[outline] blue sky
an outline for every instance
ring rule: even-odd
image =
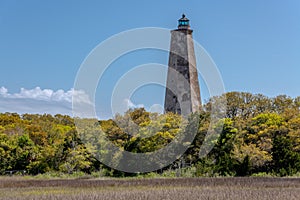
[[[146,1],[131,0],[123,1],[55,1],[47,1],[29,0],[25,1],[7,0],[0,0],[0,112],[30,112],[34,113],[49,112],[53,114],[57,112],[69,114],[72,89],[77,72],[81,64],[92,49],[112,35],[134,28],[149,27],[176,28],[178,20],[184,12],[191,21],[194,37],[208,52],[220,70],[224,83],[226,91],[243,91],[274,96],[281,94],[286,94],[293,97],[300,96],[300,19],[300,1],[296,0],[281,1],[277,0],[256,0],[248,1],[230,0],[226,1],[216,0],[205,1],[195,0],[183,1],[168,0],[160,1],[156,0]],[[109,77],[107,84],[111,84],[127,69],[146,62],[158,62],[166,65],[168,60],[166,53],[148,52],[136,53],[114,64],[119,65],[120,71],[116,65],[111,71],[111,83]],[[153,104],[163,104],[164,94],[163,88],[155,86],[138,90],[132,98],[133,104],[142,104],[149,108]],[[100,118],[109,118],[109,99],[103,94],[97,94],[97,99],[102,106],[99,112]],[[207,99],[208,95],[203,88],[203,100]]]

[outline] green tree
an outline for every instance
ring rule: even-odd
[[[232,175],[235,173],[234,170],[234,166],[235,162],[233,158],[232,157],[231,153],[233,149],[233,145],[234,139],[237,133],[237,129],[233,126],[233,122],[230,118],[226,118],[219,122],[219,123],[215,128],[216,130],[221,129],[221,132],[219,137],[215,144],[214,148],[211,152],[216,160],[216,172],[220,174],[221,175]]]
[[[273,143],[272,152],[274,168],[275,170],[280,176],[291,175],[295,174],[296,172],[300,171],[300,154],[296,152],[293,151],[292,146],[290,139],[281,135],[276,135],[274,138]]]

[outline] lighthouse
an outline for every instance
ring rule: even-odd
[[[182,17],[178,21],[178,25],[177,29],[171,31],[171,38],[169,55],[168,70],[166,88],[164,108],[164,112],[171,112],[185,116],[198,111],[201,109],[201,104],[200,89],[194,49],[194,44],[192,35],[193,31],[190,27],[190,23],[188,18],[183,14]]]

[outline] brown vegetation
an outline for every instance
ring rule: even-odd
[[[153,200],[160,199],[225,199],[270,200],[281,200],[285,199],[290,200],[296,200],[300,199],[300,179],[296,178],[204,178],[151,179],[73,179],[43,180],[19,178],[7,178],[0,178],[0,199],[7,200],[36,199],[63,199],[67,200],[96,199],[103,199],[107,200],[114,199],[149,199]]]

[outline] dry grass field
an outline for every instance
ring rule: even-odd
[[[38,200],[54,200],[58,199],[71,200],[90,200],[98,199],[109,200],[113,199],[124,200],[136,200],[140,199],[159,200],[189,199],[194,200],[198,199],[209,200],[225,200],[236,199],[240,200],[244,199],[251,200],[300,200],[300,179],[296,178],[217,178],[178,178],[174,179],[170,178],[148,179],[58,179],[44,180],[28,178],[12,177],[0,177],[0,200],[19,200],[23,199]]]

